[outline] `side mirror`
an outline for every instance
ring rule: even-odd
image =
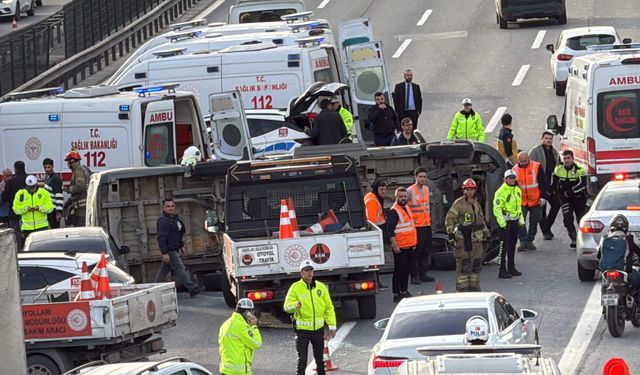
[[[538,313],[532,310],[526,309],[521,309],[521,316],[523,320],[528,320],[535,319],[538,317]]]
[[[124,245],[119,248],[119,253],[123,255],[128,254],[130,252],[130,248],[126,245]]]
[[[564,133],[564,124],[558,124],[557,116],[553,115],[549,115],[546,120],[547,126],[547,130],[548,130],[555,134],[559,134],[563,135]]]
[[[628,44],[632,43],[632,39],[630,38],[624,38],[622,41],[623,44]]]
[[[554,45],[553,44],[549,44],[545,46],[546,50],[552,53],[556,52],[555,51]]]
[[[205,227],[206,231],[210,233],[217,233],[219,230],[219,223],[220,225],[219,219],[217,213],[217,211],[213,210],[207,210],[206,212],[206,216]]]
[[[378,330],[384,331],[385,330],[390,319],[389,318],[385,318],[377,321],[374,323],[374,328]]]

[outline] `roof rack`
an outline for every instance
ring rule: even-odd
[[[65,98],[90,98],[102,96],[121,94],[117,86],[97,85],[95,86],[91,86],[74,88],[67,91],[62,95]]]
[[[158,371],[158,366],[165,363],[172,362],[189,362],[191,361],[187,359],[182,357],[171,357],[149,365],[140,369],[135,372],[130,374],[131,375],[138,375],[148,371]]]
[[[8,94],[8,101],[17,100],[28,99],[42,97],[51,96],[55,96],[64,93],[64,88],[60,87],[49,87],[51,88],[46,88],[34,90],[18,92]]]
[[[286,23],[291,23],[301,19],[304,20],[309,20],[311,15],[313,15],[313,11],[302,11],[304,12],[295,13],[281,16],[281,20],[288,22]]]
[[[80,374],[80,370],[90,367],[91,367],[109,364],[104,360],[96,360],[90,362],[74,368],[69,371],[64,373],[63,375],[73,375]]]
[[[205,19],[196,19],[198,20],[194,20],[180,23],[170,24],[169,27],[171,27],[173,31],[178,31],[184,29],[197,27],[201,26],[205,26],[207,24],[207,20]]]
[[[154,52],[152,54],[157,57],[160,58],[164,58],[173,56],[182,55],[186,52],[187,48],[173,48],[175,49],[171,49]]]
[[[251,41],[247,41],[234,46],[227,47],[219,51],[219,53],[241,52],[258,51],[270,49],[277,48],[277,45],[271,42],[267,42],[259,40],[253,40]]]
[[[296,43],[298,43],[299,47],[306,47],[310,46],[319,45],[325,40],[325,36],[311,36],[303,38],[297,39],[296,38]]]
[[[186,32],[169,34],[164,37],[172,42],[174,42],[184,39],[190,39],[200,37],[205,34],[201,31],[188,31]]]

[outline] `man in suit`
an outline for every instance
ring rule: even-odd
[[[400,119],[407,117],[411,119],[413,124],[413,130],[417,129],[418,122],[418,118],[422,110],[422,99],[420,86],[412,82],[413,74],[411,70],[407,69],[404,73],[404,81],[396,85],[392,95],[394,100],[395,110]]]

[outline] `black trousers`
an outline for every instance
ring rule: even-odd
[[[406,111],[401,115],[399,115],[399,121],[406,117],[410,118],[412,120],[413,128],[414,132],[417,128],[418,124],[419,113],[417,111],[413,110],[411,111]]]
[[[315,331],[295,330],[296,335],[295,340],[298,359],[297,366],[297,375],[305,375],[307,364],[309,342],[311,343],[317,370],[316,369],[318,375],[325,375],[325,369],[323,356],[324,344],[324,328],[321,328]]]
[[[551,198],[548,199],[546,206],[542,208],[542,214],[540,222],[540,226],[541,232],[545,235],[552,234],[551,230],[561,206],[561,202],[560,198],[558,194],[554,194]]]
[[[503,271],[508,269],[511,270],[515,268],[515,250],[518,237],[518,233],[519,229],[518,220],[507,221],[506,229],[500,229],[500,237],[499,260],[499,269]]]
[[[569,235],[572,240],[576,240],[576,228],[573,222],[578,223],[587,211],[586,204],[586,197],[574,198],[563,198],[561,207],[563,216],[563,223],[568,232]]]
[[[415,251],[412,252],[412,257],[410,271],[411,277],[421,277],[426,275],[431,247],[432,232],[430,226],[426,226],[424,227],[416,227],[418,242]]]
[[[383,135],[374,135],[374,142],[375,146],[389,146],[395,136],[394,132],[389,134]]]
[[[52,229],[56,229],[60,227],[60,223],[56,218],[56,212],[55,209],[52,213],[48,214],[48,218],[49,228]]]
[[[412,253],[415,251],[414,248],[410,248],[406,249],[401,249],[399,253],[393,253],[394,257],[394,268],[392,282],[392,290],[394,294],[398,294],[402,292],[407,292],[412,258]]]

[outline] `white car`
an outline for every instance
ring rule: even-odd
[[[103,361],[98,361],[89,363],[67,372],[62,375],[132,375],[136,374],[153,375],[214,375],[203,367],[186,359],[174,357],[159,361],[107,364]],[[102,364],[97,363],[102,362]]]
[[[486,345],[517,344],[538,344],[538,330],[539,322],[538,313],[532,310],[522,309],[519,314],[503,296],[495,292],[466,292],[429,295],[403,299],[396,307],[390,318],[378,321],[373,325],[378,329],[384,329],[383,336],[373,348],[368,367],[368,375],[395,375],[399,366],[406,361],[412,359],[425,359],[416,349],[428,346],[441,346],[460,345],[464,343],[465,330],[467,319],[477,315],[484,317],[489,323],[489,339]]]
[[[100,260],[101,254],[83,253],[78,253],[68,254],[56,252],[27,252],[29,253],[18,253],[18,260],[21,290],[35,290],[46,288],[53,290],[70,290],[79,289],[82,275],[82,262],[86,262],[90,273]],[[107,269],[111,287],[126,286],[131,285],[135,283],[135,279],[131,276],[110,262],[107,262]]]
[[[599,265],[597,257],[598,248],[602,235],[609,231],[609,225],[612,218],[619,214],[625,215],[629,222],[629,232],[635,235],[636,242],[640,243],[640,179],[634,179],[624,180],[624,174],[617,174],[618,180],[608,182],[599,193],[590,209],[580,221],[580,229],[577,235],[576,247],[577,253],[577,264],[578,276],[581,281],[593,281]]]
[[[14,16],[17,21],[21,18],[21,13],[25,12],[29,16],[33,16],[36,5],[36,0],[0,0],[0,18],[8,17],[13,18]]]
[[[552,53],[550,61],[553,78],[553,86],[557,96],[564,96],[568,77],[568,71],[573,58],[587,54],[587,47],[593,45],[617,44],[622,42],[613,26],[594,26],[592,27],[583,27],[563,30],[560,34],[555,44],[547,44],[546,49]],[[630,43],[632,39],[623,39],[622,43]]]

